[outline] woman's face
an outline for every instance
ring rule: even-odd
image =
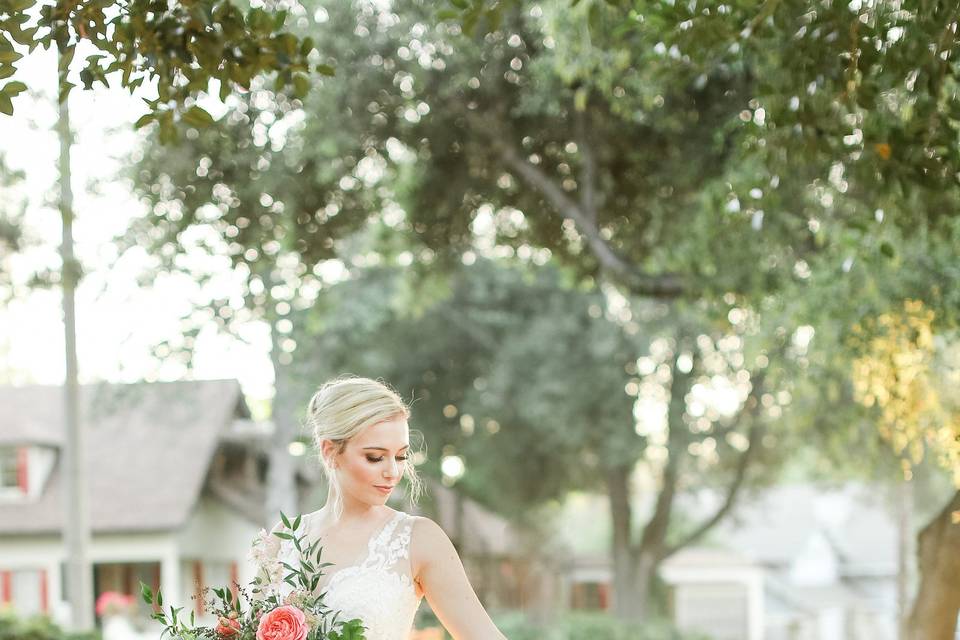
[[[372,425],[350,440],[341,454],[335,456],[337,477],[344,495],[365,503],[384,504],[401,478],[409,452],[409,430],[406,418],[401,417]]]

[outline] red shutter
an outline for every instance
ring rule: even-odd
[[[193,570],[195,586],[196,604],[196,614],[201,617],[204,613],[203,589],[204,587],[203,574],[203,568],[201,560],[195,560],[193,563]]]
[[[154,563],[154,568],[153,583],[152,588],[154,593],[160,591],[161,583],[161,562]],[[153,607],[154,612],[162,612],[161,608],[154,600]]]
[[[609,607],[609,583],[599,583],[598,587],[600,608],[603,610],[607,610]]]
[[[42,613],[48,613],[49,607],[48,584],[48,575],[46,569],[40,569],[40,591],[41,609]]]
[[[25,446],[17,449],[17,475],[18,485],[24,494],[28,493],[28,450]]]
[[[12,571],[0,571],[0,604],[6,604],[11,602],[12,596]]]

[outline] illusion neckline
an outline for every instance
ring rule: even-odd
[[[367,541],[366,550],[361,552],[359,557],[355,561],[345,565],[340,565],[340,569],[322,575],[327,579],[323,585],[317,586],[322,590],[327,590],[333,582],[336,576],[350,569],[358,569],[364,565],[370,558],[377,543],[389,526],[404,513],[399,510],[395,510],[395,513],[370,535]],[[321,563],[325,561],[321,553]]]

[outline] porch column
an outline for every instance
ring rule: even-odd
[[[164,609],[169,613],[170,606],[179,607],[183,606],[186,612],[185,601],[189,599],[189,593],[186,599],[181,591],[182,582],[179,558],[176,552],[172,551],[164,555],[161,559],[161,589],[164,595]]]

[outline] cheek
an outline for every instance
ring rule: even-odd
[[[355,482],[368,483],[371,479],[375,479],[377,474],[377,465],[369,462],[364,457],[358,461],[351,463],[347,468],[351,477]]]

